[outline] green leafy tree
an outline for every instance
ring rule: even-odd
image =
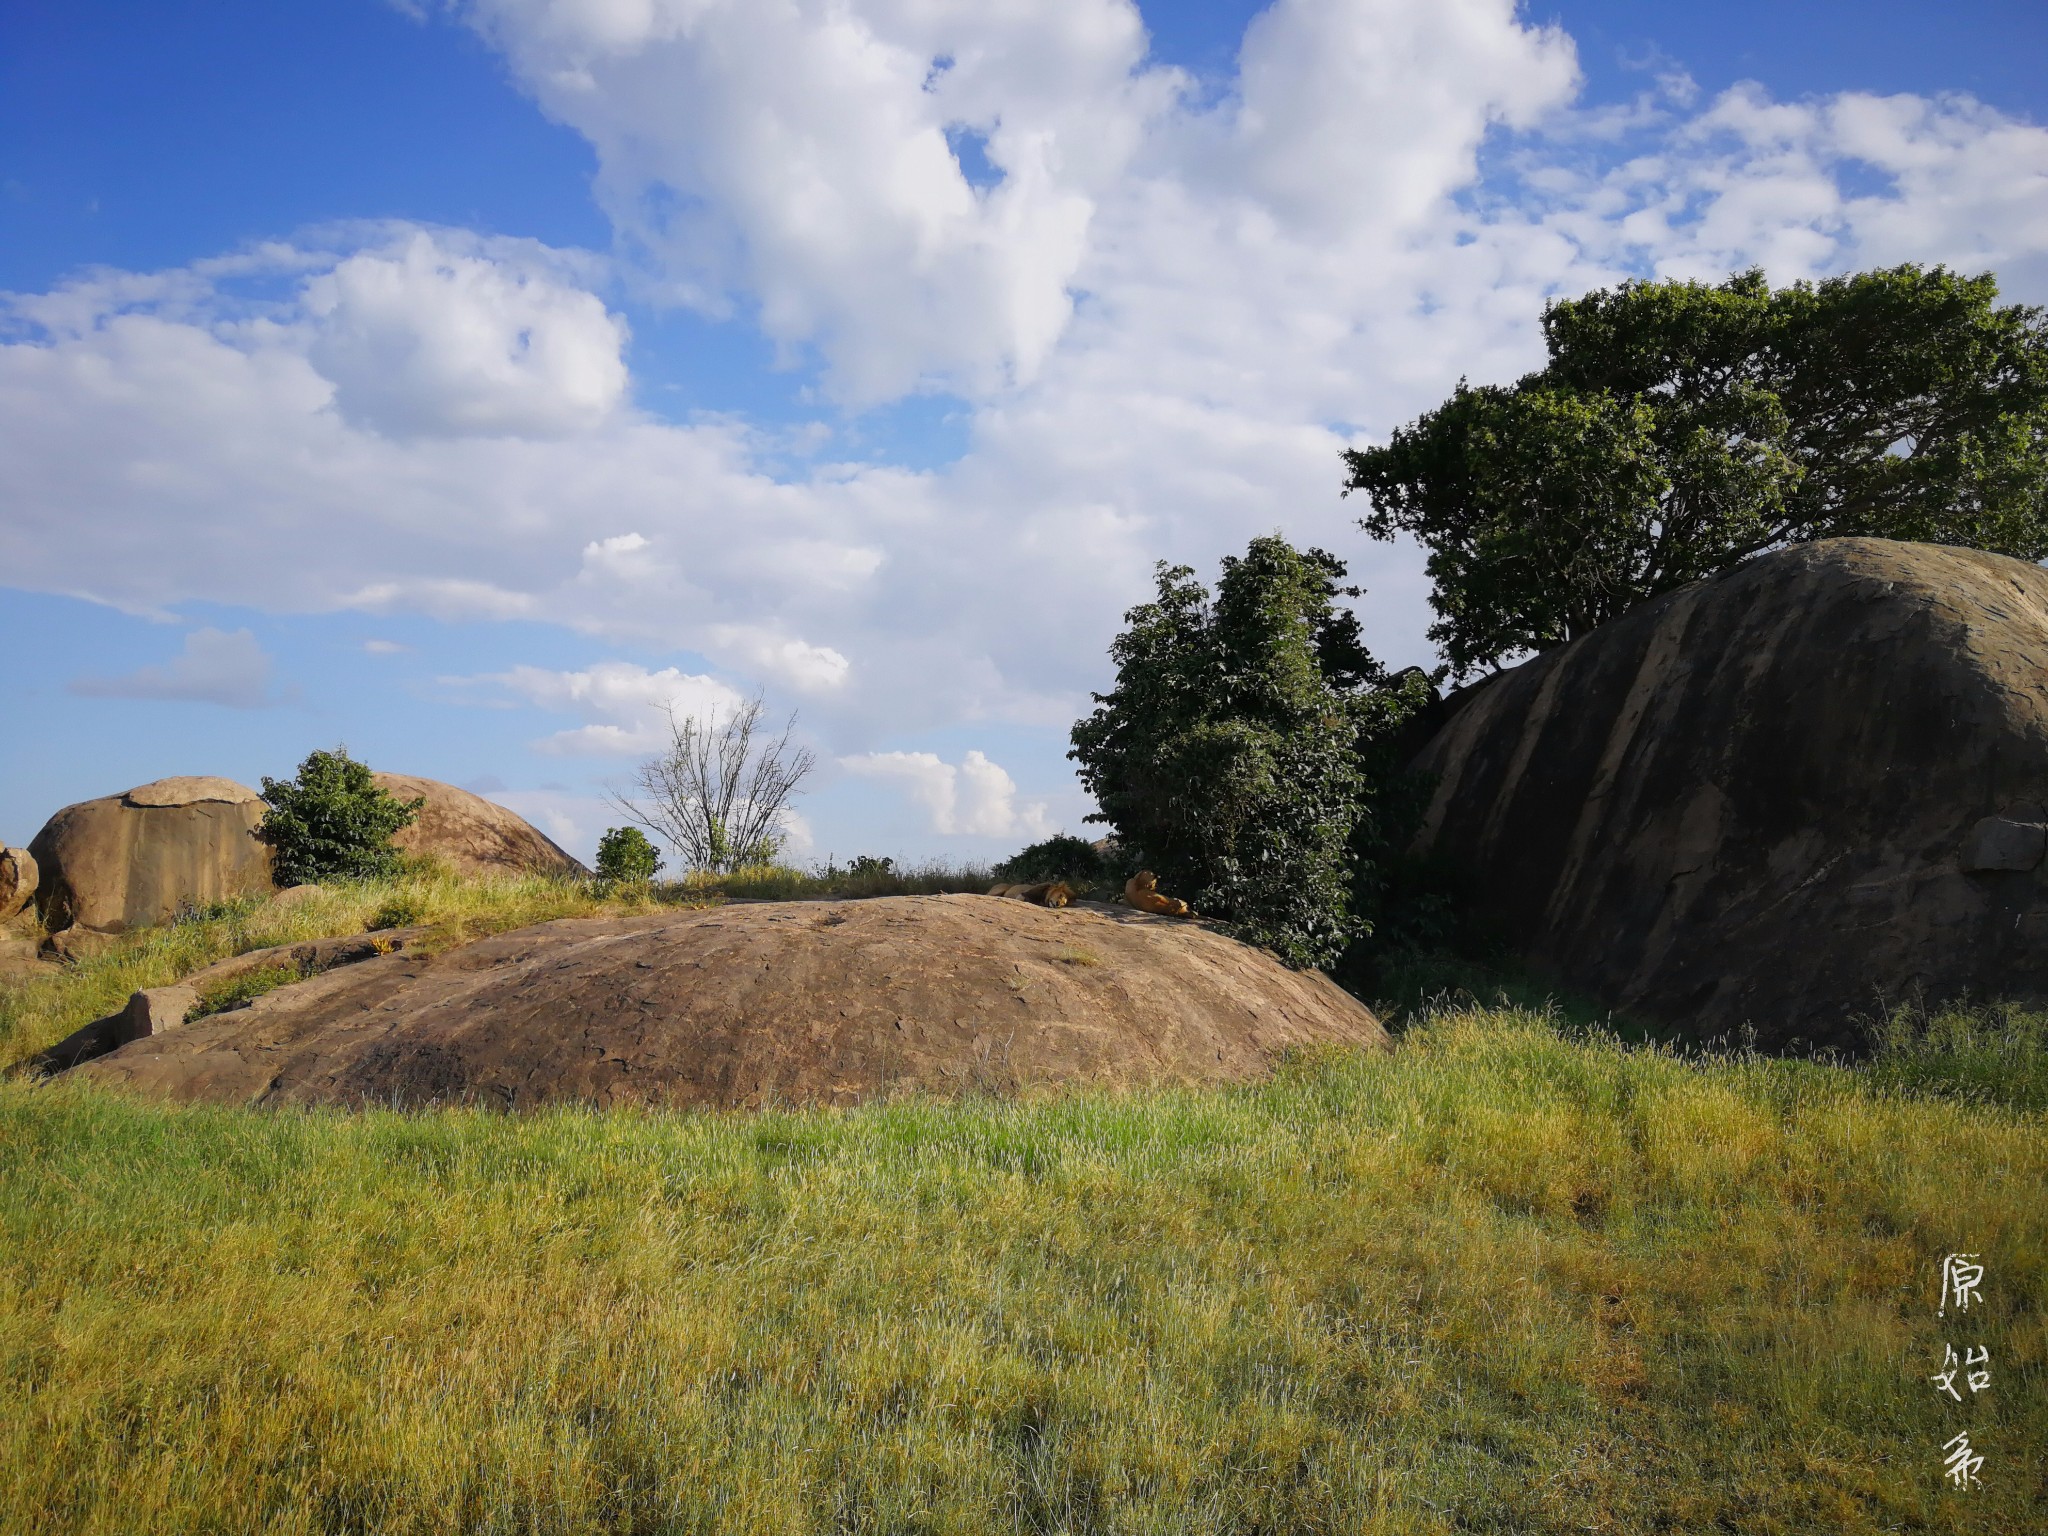
[[[1298,551],[1277,535],[1253,540],[1245,556],[1225,558],[1213,598],[1188,567],[1158,567],[1156,600],[1130,610],[1110,653],[1118,668],[1115,686],[1071,732],[1081,777],[1124,849],[1205,914],[1228,920],[1296,965],[1329,966],[1370,921],[1353,903],[1362,864],[1371,864],[1382,845],[1376,818],[1373,750],[1426,697],[1427,683],[1414,676],[1391,682],[1359,641],[1355,618],[1336,604],[1345,567],[1322,550]]]
[[[294,779],[281,781],[263,777],[261,795],[267,806],[260,831],[273,848],[275,881],[283,887],[336,878],[362,879],[395,873],[402,857],[390,842],[394,834],[414,821],[425,799],[401,802],[374,783],[367,765],[350,757],[344,747],[331,752],[315,751],[302,762]]]
[[[611,827],[599,841],[596,857],[596,873],[601,880],[622,884],[643,884],[651,880],[663,862],[660,852],[637,826]]]
[[[1411,533],[1427,552],[1437,621],[1430,632],[1459,676],[1573,639],[1649,597],[1721,571],[1776,546],[1830,536],[1865,535],[1977,547],[2036,561],[2048,552],[2048,325],[2040,308],[1996,305],[1996,280],[1907,265],[1773,290],[1758,270],[1719,283],[1637,282],[1547,306],[1543,321],[1550,363],[1511,387],[1467,387],[1375,448],[1347,450],[1347,490],[1367,493],[1373,510],[1360,524],[1377,539]]]

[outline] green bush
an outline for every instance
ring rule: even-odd
[[[599,841],[596,858],[596,874],[604,881],[623,884],[642,884],[652,879],[662,863],[661,853],[638,827],[625,826],[610,828]]]
[[[396,874],[402,857],[390,843],[393,835],[414,820],[424,799],[400,802],[374,783],[367,765],[351,758],[344,747],[331,752],[315,751],[303,761],[294,780],[262,779],[262,797],[267,806],[260,833],[274,849],[274,878],[280,887],[338,879],[368,879]]]
[[[994,873],[999,879],[1012,882],[1038,882],[1063,880],[1076,887],[1088,888],[1113,883],[1120,885],[1130,872],[1124,870],[1086,839],[1066,834],[1059,834],[1040,842],[1030,845],[996,867]]]

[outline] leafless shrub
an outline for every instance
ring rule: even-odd
[[[813,752],[792,742],[795,714],[772,741],[760,729],[764,702],[757,696],[721,722],[715,709],[703,716],[678,716],[671,705],[667,710],[672,741],[666,750],[642,763],[634,774],[635,796],[608,795],[612,807],[670,844],[690,870],[725,873],[770,864],[784,841],[779,827],[787,804],[816,764]]]

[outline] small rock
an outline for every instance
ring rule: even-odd
[[[2048,827],[2038,822],[2021,821],[2002,816],[1991,816],[1978,820],[1964,840],[1960,865],[1966,873],[2031,870],[2039,865],[2048,849]]]
[[[141,990],[132,994],[122,1016],[125,1026],[125,1039],[138,1039],[155,1035],[184,1023],[186,1016],[198,1002],[198,988],[188,984],[175,984],[170,986]]]

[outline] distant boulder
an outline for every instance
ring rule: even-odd
[[[1612,1007],[1710,1039],[1753,1026],[1760,1044],[1854,1045],[1853,1019],[1883,995],[2048,997],[2048,571],[1971,549],[1840,538],[1780,550],[1651,602],[1597,631],[1468,689],[1415,764],[1440,776],[1417,846],[1463,870],[1478,908],[1543,973]]]
[[[39,881],[39,870],[35,857],[26,849],[0,846],[0,925],[8,922],[24,910],[32,900]]]
[[[450,784],[410,775],[381,772],[373,773],[374,782],[400,801],[426,800],[415,820],[393,837],[393,845],[409,855],[436,857],[465,877],[492,874],[536,874],[587,875],[590,871],[513,811]]]
[[[92,933],[114,933],[162,922],[183,906],[271,888],[271,849],[255,835],[265,809],[255,790],[225,778],[187,776],[162,779],[125,792],[64,807],[51,818],[28,847],[40,874],[33,894],[43,923],[52,931],[76,928]]]

